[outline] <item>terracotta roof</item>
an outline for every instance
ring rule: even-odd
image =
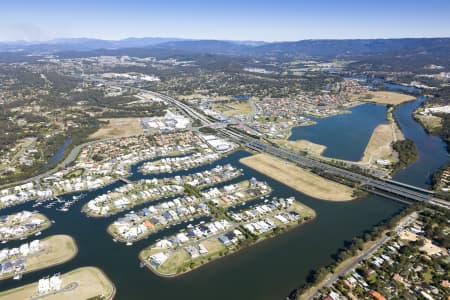
[[[369,293],[373,296],[372,297],[378,300],[386,300],[386,298],[378,292],[376,291],[372,291]]]

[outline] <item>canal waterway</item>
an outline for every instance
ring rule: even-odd
[[[79,252],[73,260],[63,265],[24,275],[21,281],[8,280],[0,282],[0,291],[38,280],[42,277],[57,272],[65,272],[81,266],[96,266],[105,271],[117,288],[117,299],[178,299],[182,297],[186,299],[263,299],[278,299],[284,297],[305,280],[310,270],[329,263],[332,255],[349,240],[401,210],[402,204],[374,196],[350,202],[341,203],[322,201],[306,196],[254,171],[239,163],[239,159],[250,154],[244,151],[239,151],[215,163],[191,170],[196,172],[210,168],[218,164],[230,163],[242,169],[244,175],[230,182],[236,182],[253,177],[267,181],[274,190],[272,196],[284,197],[293,196],[300,201],[316,210],[317,218],[311,222],[270,240],[265,241],[228,257],[215,261],[182,276],[168,279],[159,277],[148,270],[139,267],[138,252],[160,238],[169,235],[183,226],[178,226],[153,235],[130,246],[120,243],[113,242],[112,238],[106,231],[108,225],[125,213],[106,218],[88,218],[81,210],[83,204],[99,195],[124,184],[118,182],[90,192],[67,212],[56,211],[56,206],[50,209],[39,206],[38,210],[56,222],[38,238],[41,238],[54,234],[67,234],[73,236],[79,247]],[[9,214],[23,209],[34,210],[31,202],[2,210],[0,214]],[[130,179],[151,178],[151,174],[144,176],[137,171],[139,164],[131,169],[134,173]],[[19,245],[25,241],[17,241],[1,245],[5,247],[13,247]],[[185,174],[185,171],[157,176],[172,176]],[[71,199],[72,195],[63,195],[64,199]],[[133,208],[136,210],[150,204],[146,204]]]
[[[186,274],[175,278],[161,278],[144,268],[139,267],[138,252],[157,240],[178,231],[182,226],[176,226],[153,235],[130,246],[114,242],[106,230],[110,223],[127,212],[106,218],[88,218],[80,209],[88,201],[123,184],[120,181],[90,192],[67,212],[55,211],[56,206],[50,209],[41,206],[37,209],[56,222],[53,226],[43,232],[40,238],[55,234],[69,234],[77,241],[79,249],[77,256],[69,262],[62,265],[25,275],[21,281],[8,280],[0,282],[0,290],[9,289],[38,280],[44,276],[59,272],[67,272],[75,268],[86,266],[100,267],[117,287],[116,299],[239,299],[253,299],[264,300],[285,298],[290,292],[304,282],[310,270],[318,268],[331,262],[331,256],[348,241],[382,221],[390,218],[404,208],[402,204],[380,197],[371,195],[364,198],[348,202],[332,202],[315,199],[302,194],[239,163],[239,159],[251,154],[244,151],[238,151],[216,162],[190,170],[155,176],[139,174],[138,168],[142,163],[135,165],[131,170],[133,174],[128,178],[132,180],[155,177],[172,176],[205,170],[220,164],[230,163],[243,169],[243,175],[230,182],[236,182],[253,177],[266,181],[274,190],[272,196],[285,197],[294,196],[298,200],[314,209],[317,213],[316,219],[277,237],[257,244],[235,254],[213,262]],[[411,116],[409,112],[420,102],[402,105],[396,112],[400,125],[406,136],[411,137],[418,146],[421,158],[418,162],[397,175],[401,181],[426,184],[428,174],[436,166],[443,164],[441,151],[438,156],[432,153],[427,154],[427,145],[440,142],[418,132],[421,128],[410,124],[408,120]],[[384,121],[385,107],[370,104],[352,108],[353,115],[364,115],[355,118],[352,126],[346,127],[349,131],[363,126],[361,122],[370,124],[363,130],[357,132],[362,135],[338,142],[330,129],[324,128],[316,133],[318,137],[314,142],[327,145],[330,150],[325,155],[347,158],[351,140],[360,151],[364,148],[371,131],[378,123]],[[34,210],[30,202],[21,205],[1,210],[0,215],[8,214],[25,209]],[[1,248],[19,246],[23,241],[5,243]],[[358,159],[361,154],[355,152],[351,158]],[[320,120],[318,124],[340,116]],[[134,208],[135,210],[151,204],[147,203]],[[71,199],[73,195],[63,195],[64,199]],[[35,238],[31,236],[26,242]],[[446,150],[438,147],[439,151]]]

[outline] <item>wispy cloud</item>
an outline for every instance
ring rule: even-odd
[[[48,39],[48,36],[44,30],[38,26],[34,24],[28,23],[21,23],[19,24],[13,24],[6,26],[2,26],[0,29],[0,39],[5,40],[17,40],[38,41]]]

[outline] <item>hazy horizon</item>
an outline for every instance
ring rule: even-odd
[[[76,37],[57,37],[49,39],[41,40],[0,40],[1,43],[40,43],[53,42],[67,40],[99,40],[113,42],[117,41],[121,41],[129,39],[164,39],[184,41],[215,41],[251,43],[267,43],[290,42],[306,41],[335,40],[380,40],[387,39],[385,40],[394,39],[437,39],[441,38],[443,39],[450,38],[450,34],[449,36],[414,36],[394,37],[390,37],[356,38],[313,38],[309,39],[287,40],[267,41],[263,40],[249,39],[244,40],[236,39],[207,39],[183,37],[176,37],[154,36],[144,36],[140,37],[132,36],[116,39],[105,39],[97,37],[88,37],[84,36]]]
[[[94,1],[81,0],[74,2],[65,2],[53,0],[33,1],[18,1],[3,3],[0,15],[0,41],[46,41],[58,38],[75,38],[84,37],[108,40],[118,40],[130,37],[171,37],[183,39],[257,41],[275,42],[280,41],[293,41],[313,39],[360,39],[393,38],[442,37],[450,36],[450,1],[442,0],[421,1],[417,0],[379,1],[371,3],[364,3],[347,0],[339,1],[325,0],[315,3],[300,0],[270,1],[261,2],[256,0],[242,1],[235,0],[210,2],[203,0],[190,1],[172,0],[158,3],[154,1],[130,0],[125,3],[118,3],[104,0]]]

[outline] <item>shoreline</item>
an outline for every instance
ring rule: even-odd
[[[35,215],[32,217],[36,217],[40,219],[44,220],[44,226],[32,231],[28,233],[28,232],[22,235],[16,237],[10,238],[6,238],[0,240],[12,241],[15,241],[24,240],[36,234],[45,230],[49,229],[52,225],[53,224],[47,216],[39,212],[30,212]]]
[[[119,242],[126,243],[130,242],[132,243],[140,241],[146,239],[151,235],[155,234],[168,228],[167,226],[171,227],[179,225],[188,222],[191,218],[195,221],[200,218],[211,217],[211,214],[205,214],[197,213],[194,215],[190,215],[180,220],[176,223],[163,226],[154,231],[148,232],[144,235],[142,235],[134,239],[127,240],[120,237],[112,231],[112,229],[114,222],[107,226],[107,231],[114,239]],[[262,196],[268,196],[274,191],[270,188],[263,193],[262,193],[228,205],[219,205],[218,207],[225,209],[229,208],[230,206],[234,206],[246,203],[257,199]],[[248,184],[248,180],[244,180],[235,184],[242,185],[243,183]],[[203,203],[206,203],[211,200],[204,200]],[[236,192],[244,192],[240,190]],[[227,194],[223,195],[226,196]]]
[[[8,290],[0,292],[0,299],[18,299],[38,297],[48,297],[52,299],[74,299],[74,297],[81,299],[88,299],[102,295],[107,300],[113,299],[116,294],[117,290],[114,284],[102,269],[91,266],[87,266],[83,267],[79,267],[61,275],[61,278],[65,285],[60,290],[41,295],[37,294],[37,281]],[[71,284],[75,284],[75,288],[67,290],[63,289]]]
[[[19,274],[24,275],[31,273],[58,266],[63,264],[75,258],[78,253],[78,247],[75,241],[71,236],[63,234],[59,235],[55,235],[49,236],[39,241],[42,243],[47,242],[48,242],[49,239],[54,238],[62,238],[60,237],[68,238],[68,241],[72,242],[72,246],[74,247],[74,251],[71,254],[60,261],[54,262],[47,265],[42,266],[38,266],[38,267],[19,272]],[[18,273],[14,273],[4,277],[0,276],[0,281],[9,279],[15,276]],[[39,255],[34,256],[39,258]]]
[[[316,211],[304,204],[296,200],[295,200],[297,205],[300,204],[306,208],[311,212],[311,217],[299,223],[283,227],[283,231],[278,234],[271,236],[267,235],[247,245],[234,250],[229,253],[222,256],[218,256],[207,262],[194,267],[194,268],[179,273],[169,274],[165,274],[160,272],[151,266],[149,262],[146,261],[142,254],[145,249],[140,251],[138,257],[142,264],[154,274],[160,277],[168,279],[184,276],[193,271],[199,270],[203,267],[205,267],[212,263],[218,262],[222,259],[228,258],[234,255],[238,255],[242,251],[247,249],[251,249],[252,247],[261,243],[268,242],[276,238],[280,237],[284,234],[290,231],[300,227],[311,222],[315,220],[317,215]]]
[[[240,162],[248,167],[298,191],[306,195],[320,200],[340,202],[343,201],[351,201],[357,199],[354,195],[354,189],[342,184],[335,182],[312,173],[294,164],[267,154],[258,154],[241,159]],[[323,189],[325,185],[328,189]]]
[[[294,140],[284,139],[272,139],[272,141],[281,146],[295,150],[299,150],[323,160],[328,161],[334,160],[349,164],[364,166],[367,166],[386,173],[386,175],[392,175],[394,171],[393,167],[398,160],[398,154],[393,148],[393,143],[404,140],[405,137],[396,119],[393,114],[399,104],[387,108],[386,117],[387,123],[383,123],[379,124],[374,128],[361,156],[358,161],[353,161],[324,156],[323,153],[328,147],[324,145],[315,143],[305,139]],[[385,168],[380,165],[376,164],[376,160],[386,160],[392,163]],[[416,98],[402,103],[404,103],[418,100]],[[373,104],[386,106],[386,104],[382,104],[371,102]],[[364,102],[360,104],[368,104]]]
[[[86,216],[96,218],[106,218],[132,209],[137,206],[167,198],[176,197],[184,194],[186,192],[183,190],[182,192],[178,192],[147,200],[140,201],[133,204],[132,206],[120,209],[104,215],[93,214],[85,208],[87,207],[89,202],[86,202],[83,206],[81,210]],[[209,184],[204,184],[195,187],[199,189],[203,189],[227,182],[237,178],[242,175],[240,171],[238,173],[231,177]],[[132,181],[135,182],[140,182],[138,181]],[[92,199],[91,201],[96,199]]]
[[[317,294],[317,292],[326,287],[327,287],[327,281],[329,281],[331,277],[338,273],[343,273],[339,275],[341,276],[347,274],[352,271],[356,270],[356,266],[352,268],[352,264],[353,265],[360,262],[365,255],[374,251],[384,243],[382,242],[389,239],[388,232],[395,231],[395,227],[402,223],[405,220],[409,218],[414,212],[405,215],[396,222],[393,229],[387,229],[383,230],[379,237],[375,240],[370,240],[364,243],[361,250],[359,250],[357,254],[350,257],[340,262],[335,266],[333,271],[328,271],[326,275],[319,281],[314,283],[301,293],[297,295],[294,299],[299,300],[311,300],[313,296]],[[347,270],[347,268],[351,268]]]

